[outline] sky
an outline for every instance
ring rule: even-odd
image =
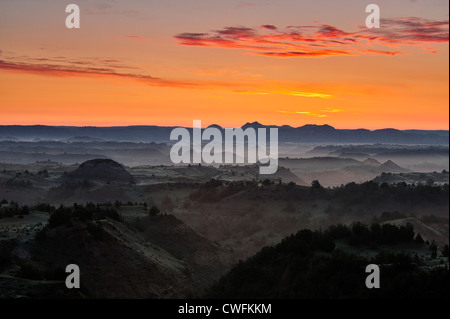
[[[35,125],[114,126],[141,125],[192,126],[193,120],[201,120],[204,127],[215,123],[224,127],[239,127],[248,122],[256,121],[268,125],[290,125],[296,127],[308,124],[327,124],[343,129],[378,128],[449,130],[449,47],[448,43],[449,17],[449,2],[445,0],[332,1],[270,0],[227,1],[209,0],[128,0],[72,0],[68,2],[53,0],[0,0],[0,125]],[[71,2],[80,7],[80,28],[67,29],[65,8]],[[380,28],[366,28],[366,5],[376,3],[380,9]]]

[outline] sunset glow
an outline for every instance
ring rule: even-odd
[[[364,26],[366,3],[352,0],[342,1],[196,1],[77,1],[81,11],[81,29],[65,28],[65,3],[51,0],[39,1],[2,1],[0,8],[0,125],[32,125],[118,126],[133,125],[190,126],[195,118],[201,120],[204,127],[213,124],[234,127],[255,121],[265,124],[299,126],[307,124],[328,124],[338,128],[449,129],[448,0],[422,0],[378,1],[381,11],[381,28],[369,29]]]

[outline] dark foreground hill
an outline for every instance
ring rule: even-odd
[[[139,217],[131,220],[124,220],[122,216],[110,208],[89,204],[85,206],[61,207],[56,209],[43,205],[42,209],[52,210],[48,224],[36,233],[35,237],[24,241],[19,238],[7,240],[0,235],[0,298],[185,298],[198,297],[206,287],[219,277],[226,269],[226,255],[222,249],[199,234],[174,217],[158,214],[143,214]],[[79,265],[81,289],[76,291],[67,289],[64,284],[67,274],[63,271],[68,264]],[[32,233],[32,228],[26,231]]]
[[[330,298],[449,298],[448,245],[442,253],[447,256],[436,259],[437,247],[432,245],[427,246],[419,236],[414,237],[414,231],[411,224],[399,227],[388,224],[374,224],[370,227],[360,223],[355,223],[350,227],[342,225],[332,226],[323,231],[302,230],[284,239],[278,245],[265,247],[254,256],[238,263],[210,289],[207,297],[214,298]],[[380,266],[380,289],[370,289],[366,288],[366,268],[370,263]],[[404,253],[406,247],[414,253]],[[418,252],[429,256],[418,257]]]

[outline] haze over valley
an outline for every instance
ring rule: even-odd
[[[302,229],[316,230],[339,224],[352,226],[356,221],[366,223],[387,223],[401,227],[409,225],[428,243],[434,243],[442,250],[448,243],[448,199],[449,169],[448,144],[357,144],[303,143],[283,142],[279,144],[278,171],[271,175],[260,175],[257,164],[190,164],[174,165],[169,158],[170,149],[174,142],[162,136],[160,141],[115,141],[111,138],[94,136],[46,136],[31,140],[18,133],[0,141],[0,199],[4,199],[0,208],[0,249],[13,259],[3,260],[0,281],[4,297],[13,298],[20,294],[36,297],[64,296],[70,298],[121,298],[125,296],[137,298],[171,298],[200,297],[239,260],[245,260],[267,246],[271,246]],[[64,263],[75,259],[87,274],[84,280],[84,290],[75,294],[59,291],[58,283]],[[424,244],[406,249],[422,259],[426,268],[439,266],[439,259],[430,259],[429,249]],[[376,249],[360,250],[344,245],[339,249],[367,256],[376,253]],[[114,288],[103,283],[113,281],[119,274],[128,279]],[[394,252],[404,251],[402,246],[387,247]],[[136,269],[144,269],[135,277]],[[53,281],[41,281],[49,276]],[[68,235],[69,241],[61,240]],[[120,261],[125,255],[127,262]]]

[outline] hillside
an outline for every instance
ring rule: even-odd
[[[53,209],[47,226],[43,228],[34,224],[28,224],[26,232],[36,233],[36,238],[20,237],[13,241],[17,227],[4,229],[0,234],[0,248],[3,258],[0,263],[0,288],[0,298],[16,298],[20,296],[36,298],[55,298],[74,297],[72,292],[66,289],[63,280],[66,276],[63,270],[67,264],[75,263],[80,267],[82,288],[79,292],[78,298],[186,298],[199,296],[205,287],[218,277],[226,268],[228,255],[217,245],[212,243],[172,216],[140,214],[138,218],[125,220],[113,210],[92,205],[77,206]]]
[[[293,298],[297,299],[312,298],[354,299],[379,298],[449,298],[449,269],[444,267],[444,259],[448,264],[448,257],[431,257],[433,248],[415,239],[412,224],[399,227],[388,224],[384,225],[373,224],[369,227],[360,223],[355,223],[349,227],[342,225],[332,226],[323,231],[313,231],[305,229],[285,238],[277,245],[265,247],[255,255],[237,264],[224,276],[210,288],[206,297],[213,298]],[[380,268],[380,289],[367,289],[365,282],[368,275],[365,270],[368,264],[377,264]]]
[[[322,185],[327,186],[337,186],[351,182],[363,182],[374,179],[378,175],[382,173],[405,173],[410,171],[398,165],[391,160],[381,163],[375,159],[369,158],[361,161],[351,158],[332,157],[328,156],[324,157],[302,158],[281,158],[278,164],[285,167],[309,185],[314,180],[319,180]]]
[[[413,172],[403,173],[383,173],[372,180],[375,182],[380,183],[386,183],[393,184],[398,183],[415,184],[442,185],[449,184],[449,171],[442,171],[444,172],[420,173]]]
[[[83,163],[75,170],[64,175],[65,179],[75,179],[91,181],[114,182],[119,182],[128,183],[133,182],[133,178],[131,174],[120,164],[110,159],[93,159]]]

